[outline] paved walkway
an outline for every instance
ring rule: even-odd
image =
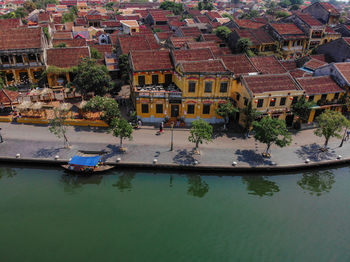
[[[318,150],[325,140],[314,135],[312,130],[301,131],[293,135],[293,144],[285,148],[272,147],[272,159],[265,159],[261,155],[265,148],[264,144],[257,142],[252,138],[244,139],[241,134],[233,134],[217,133],[212,143],[200,145],[201,155],[194,155],[192,151],[194,145],[188,141],[189,131],[182,129],[174,129],[174,150],[170,151],[171,130],[167,129],[161,136],[156,135],[158,130],[151,127],[145,127],[134,132],[132,141],[125,141],[124,145],[129,149],[125,154],[119,152],[119,139],[107,133],[105,129],[81,127],[69,127],[67,135],[72,145],[72,149],[63,149],[63,142],[50,133],[47,126],[40,126],[6,123],[0,123],[1,133],[5,141],[0,146],[0,156],[13,157],[19,152],[23,158],[40,158],[53,159],[57,154],[62,159],[68,159],[81,150],[104,150],[108,151],[103,160],[114,161],[119,157],[126,163],[152,163],[154,158],[158,158],[158,163],[170,164],[192,164],[198,160],[199,165],[216,166],[231,166],[233,161],[237,162],[239,166],[265,166],[275,162],[278,166],[304,163],[307,158],[314,162],[336,159],[339,154],[346,158],[350,158],[350,142],[345,142],[343,147],[339,148],[340,140],[331,138],[329,152],[322,153]]]

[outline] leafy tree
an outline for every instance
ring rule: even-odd
[[[24,8],[27,12],[27,13],[31,13],[33,11],[37,8],[34,2],[29,0],[27,1],[25,1],[23,6]]]
[[[193,121],[191,130],[190,131],[190,135],[188,139],[190,142],[195,143],[195,149],[198,150],[198,146],[204,142],[208,142],[212,141],[213,127],[208,123],[201,119]]]
[[[98,52],[98,50],[96,48],[92,47],[90,47],[90,54],[91,58],[96,59],[102,59],[102,54]]]
[[[242,2],[239,0],[231,0],[231,3],[236,4],[238,4]]]
[[[301,124],[301,121],[306,122],[307,122],[312,108],[315,104],[314,102],[308,102],[305,97],[306,96],[302,96],[296,103],[291,106],[291,110],[299,119],[299,124]]]
[[[248,136],[249,134],[249,132],[253,122],[262,114],[256,110],[258,109],[256,109],[252,107],[252,103],[253,102],[249,101],[248,105],[240,111],[244,114],[244,121],[245,127],[244,125],[245,130],[247,133]]]
[[[56,45],[55,44],[54,48],[65,48],[66,47],[66,43],[60,43]]]
[[[240,16],[241,19],[250,19],[255,18],[259,16],[259,12],[256,10],[250,10],[250,11],[245,13]]]
[[[255,132],[254,136],[256,140],[267,145],[266,154],[268,154],[272,144],[275,144],[280,147],[284,147],[290,144],[292,140],[291,135],[288,131],[285,121],[272,118],[268,116],[269,117],[265,117],[258,122],[256,121],[253,122],[253,131]]]
[[[214,7],[212,3],[210,2],[212,1],[205,0],[204,1],[200,1],[198,4],[198,9],[201,10],[207,10],[209,11],[214,9]]]
[[[289,0],[291,3],[291,5],[301,5],[305,2],[302,0]]]
[[[247,184],[247,191],[249,191],[248,195],[249,194],[254,195],[261,197],[266,196],[273,196],[273,194],[279,192],[280,190],[278,185],[274,182],[268,180],[267,177],[261,176],[244,176],[242,179],[245,184]]]
[[[66,110],[60,110],[56,109],[55,111],[54,109],[54,117],[49,123],[49,131],[55,135],[59,138],[63,138],[64,140],[64,146],[65,148],[69,148],[70,146],[68,139],[66,135],[67,129],[67,125],[66,127],[65,120],[66,120],[68,111]]]
[[[62,17],[62,21],[63,23],[70,22],[74,22],[76,18],[76,15],[72,9],[68,12],[63,14]]]
[[[114,2],[110,2],[105,5],[106,10],[109,10],[114,11],[113,7],[115,3]]]
[[[282,0],[279,4],[281,7],[286,8],[291,5],[291,1],[287,0]]]
[[[84,111],[101,111],[102,113],[101,119],[105,121],[112,129],[114,124],[113,120],[120,117],[120,112],[118,104],[113,98],[102,97],[100,96],[95,96],[87,102],[83,108]]]
[[[329,140],[331,137],[342,138],[341,133],[342,130],[346,124],[346,119],[340,112],[336,111],[327,110],[324,112],[316,118],[316,120],[319,126],[314,132],[316,136],[322,137],[322,135],[325,139],[324,148],[327,148]]]
[[[277,11],[276,13],[276,17],[279,18],[284,18],[289,16],[289,13],[288,13],[284,11]]]
[[[48,4],[59,4],[59,1],[57,0],[33,0],[33,1],[38,9],[45,9]]]
[[[236,46],[237,50],[241,53],[247,53],[249,49],[252,45],[252,41],[251,43],[250,39],[246,38],[240,38],[237,42]]]
[[[132,180],[134,179],[135,175],[134,173],[130,174],[131,173],[124,173],[126,174],[119,175],[118,180],[115,184],[111,185],[118,188],[120,192],[123,192],[125,190],[131,191],[132,187]]]
[[[3,89],[5,85],[4,76],[4,75],[0,73],[0,89]]]
[[[160,4],[160,8],[164,10],[168,10],[172,12],[173,14],[178,15],[182,15],[184,10],[183,5],[182,3],[177,3],[166,0]]]
[[[125,84],[129,82],[129,62],[128,55],[126,54],[122,54],[124,55],[120,55],[118,59],[118,63],[120,71],[121,78]]]
[[[187,176],[188,180],[188,184],[189,186],[187,192],[190,195],[201,198],[205,196],[205,195],[209,190],[209,185],[203,180],[202,179],[200,175],[189,175]]]
[[[316,171],[308,172],[303,174],[302,177],[297,183],[304,191],[309,191],[310,195],[314,195],[319,196],[326,192],[330,192],[332,186],[335,182],[334,174],[330,171],[326,170],[328,171]]]
[[[290,11],[295,11],[299,9],[300,8],[299,5],[292,5],[290,9]]]
[[[115,137],[119,137],[120,139],[120,149],[122,146],[123,139],[127,138],[130,140],[132,140],[132,136],[133,128],[131,124],[129,124],[129,122],[124,119],[114,118],[112,121],[112,125],[113,127],[112,132]]]
[[[225,13],[221,15],[223,16],[221,17],[228,18],[232,21],[233,19],[232,15],[228,14],[229,13]]]
[[[75,75],[73,82],[74,85],[77,89],[82,95],[85,98],[88,92],[93,92],[97,95],[104,95],[109,91],[110,87],[111,78],[106,67],[107,66],[97,64],[95,60],[84,58],[82,61],[74,71]]]
[[[228,102],[226,103],[220,104],[218,108],[215,110],[216,114],[224,118],[225,124],[228,124],[229,120],[229,117],[233,115],[235,113],[240,111],[232,105],[234,104],[230,103],[232,102]]]
[[[226,41],[228,38],[231,32],[231,31],[228,27],[224,26],[220,26],[218,27],[214,30],[214,31],[217,36],[222,39]]]

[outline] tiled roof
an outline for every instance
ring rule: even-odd
[[[222,41],[217,35],[213,34],[202,34],[202,39],[203,37],[204,41],[214,41],[218,43],[221,43]]]
[[[205,14],[212,20],[214,20],[216,18],[222,18],[222,17],[218,12],[214,11],[209,11]]]
[[[280,23],[282,24],[274,23],[269,24],[281,35],[304,35],[304,34],[295,24],[287,23]]]
[[[120,23],[126,26],[131,27],[138,27],[139,25],[137,21],[135,20],[120,20]]]
[[[336,63],[334,64],[335,66],[338,70],[344,77],[347,82],[350,83],[350,62],[345,62],[343,63]]]
[[[173,36],[174,33],[171,31],[168,31],[164,32],[157,32],[156,34],[158,38],[158,39],[162,41],[162,40],[166,40],[170,37]]]
[[[306,94],[310,95],[321,94],[333,93],[344,92],[344,90],[337,85],[336,82],[334,82],[330,76],[321,76],[317,77],[309,77],[297,78],[297,80],[299,84],[306,93]]]
[[[312,16],[310,14],[306,13],[297,12],[296,14],[295,12],[296,16],[297,16],[307,24],[311,27],[316,26],[323,26],[323,24]]]
[[[257,70],[249,59],[245,54],[241,54],[239,55],[228,55],[217,57],[222,59],[228,70],[232,72],[237,76],[245,74],[254,73],[258,72]]]
[[[169,31],[171,30],[169,26],[170,25],[154,25],[151,27],[155,30],[165,31]]]
[[[312,73],[306,71],[298,68],[290,71],[289,72],[294,78],[307,77],[312,76]]]
[[[110,45],[94,45],[90,46],[91,49],[91,47],[96,49],[97,49],[97,50],[103,57],[103,58],[105,57],[105,53],[112,53],[113,51],[113,47],[110,43]]]
[[[61,43],[65,43],[66,45],[66,47],[71,47],[86,46],[86,39],[54,39],[53,41],[53,45],[55,46]]]
[[[316,59],[321,61],[326,62],[326,59],[324,54],[319,54],[315,55],[310,55],[311,58]]]
[[[197,16],[196,19],[201,23],[209,23],[210,21],[208,17],[204,15],[199,15],[201,16]]]
[[[180,27],[180,29],[182,33],[183,36],[189,36],[197,38],[198,37],[201,35],[201,31],[196,27]]]
[[[166,15],[170,15],[172,13],[166,10],[149,10],[149,13],[152,17],[154,21],[159,22],[163,22],[167,21],[167,19]]]
[[[300,90],[296,84],[293,80],[290,74],[286,73],[287,74],[267,75],[247,76],[243,76],[244,82],[245,82],[247,87],[255,94],[260,93],[280,91]]]
[[[71,32],[55,32],[53,36],[54,41],[55,40],[62,39],[72,39],[73,37]]]
[[[20,26],[21,24],[21,20],[16,18],[13,18],[9,19],[0,19],[0,30],[5,29],[12,28],[16,28]]]
[[[350,46],[350,37],[346,37],[348,38],[343,38],[345,42],[349,44]]]
[[[289,71],[297,69],[297,65],[295,60],[283,60],[285,61],[280,61],[280,62],[287,71]]]
[[[75,21],[75,25],[78,26],[83,26],[87,24],[87,21],[83,18],[76,18]]]
[[[258,29],[235,29],[240,38],[247,38],[251,41],[253,45],[258,45],[270,43],[274,43],[275,42],[272,38],[264,29],[260,28]]]
[[[41,48],[42,46],[41,38],[42,34],[41,28],[40,27],[38,28],[14,28],[2,30],[0,28],[0,50],[7,50],[22,49],[37,48]]]
[[[175,61],[175,63],[177,63],[181,61],[198,61],[205,60],[214,59],[214,57],[210,49],[208,48],[202,48],[200,49],[196,49],[176,50],[172,50],[172,55]]]
[[[46,49],[47,57],[47,65],[50,66],[55,66],[61,68],[65,68],[75,66],[79,64],[82,58],[86,57],[90,57],[89,48],[87,47],[73,47],[69,48],[62,48]]]
[[[320,5],[325,9],[332,14],[339,14],[339,13],[335,7],[331,4],[327,2],[320,2]]]
[[[320,67],[326,65],[327,63],[323,61],[321,61],[317,59],[312,58],[312,59],[305,63],[303,67],[314,71],[315,70]]]
[[[14,91],[7,90],[3,89],[1,89],[0,92],[0,103],[5,104],[3,105],[9,104],[13,102],[18,98],[19,94],[18,92]]]
[[[149,50],[145,51],[131,51],[131,57],[133,69],[135,71],[142,71],[163,70],[170,70],[173,68],[171,62],[169,52],[168,50]]]
[[[333,30],[334,29],[329,26],[326,26],[325,33],[328,34],[336,34],[340,35],[341,34],[337,32]]]
[[[260,23],[252,21],[253,20],[243,19],[239,19],[241,20],[235,19],[234,21],[238,26],[241,29],[256,29],[261,27],[265,25],[264,23]]]
[[[120,21],[110,20],[106,21],[102,21],[101,23],[101,27],[120,27],[121,25]]]
[[[170,21],[169,24],[170,26],[175,27],[180,27],[186,25],[186,23],[181,21]]]
[[[254,57],[251,57],[250,59],[256,68],[263,74],[280,74],[285,73],[287,72],[277,59],[273,56],[258,56]]]
[[[45,12],[40,12],[38,15],[38,20],[39,24],[41,22],[49,22],[50,20],[50,14]]]
[[[128,51],[135,50],[143,50],[158,49],[158,45],[152,34],[152,37],[155,43],[153,46],[153,42],[150,37],[149,40],[146,36],[142,35],[135,35],[131,36],[127,35],[122,35],[124,36],[119,36],[119,43],[123,54],[126,54],[130,52]]]
[[[211,60],[193,61],[183,62],[180,64],[184,73],[229,73],[221,59],[214,59],[216,60]]]
[[[191,42],[190,41],[194,42],[196,40],[192,37],[170,37],[169,42],[170,40],[170,42],[174,47],[175,48],[181,48],[185,46],[187,42]]]

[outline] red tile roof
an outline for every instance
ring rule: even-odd
[[[237,76],[245,74],[254,73],[258,72],[258,71],[254,66],[247,56],[245,54],[242,54],[238,55],[228,55],[217,57],[222,59],[228,70],[232,72]]]
[[[222,17],[218,12],[214,11],[209,11],[205,14],[212,20],[214,20],[216,18],[222,18]]]
[[[5,90],[6,89],[1,89],[0,92],[0,103],[5,105],[13,103],[18,97],[19,95],[19,93],[15,91]]]
[[[303,67],[314,71],[315,70],[320,67],[326,65],[327,63],[323,61],[321,61],[317,59],[312,58],[312,59],[305,63]]]
[[[166,70],[172,70],[172,64],[170,58],[169,51],[167,50],[148,50],[146,51],[131,51],[130,54],[131,59],[132,63],[133,71],[145,71]]]
[[[241,19],[239,20],[237,19],[233,21],[238,25],[238,27],[241,29],[245,29],[243,28],[250,29],[256,29],[261,27],[265,25],[264,23],[260,23],[252,21],[252,20],[245,19]]]
[[[199,22],[202,23],[209,23],[210,21],[208,17],[204,15],[201,15],[196,17]]]
[[[243,76],[243,81],[250,90],[255,94],[260,93],[272,92],[279,91],[300,90],[296,83],[293,80],[293,79],[290,74],[286,73],[288,74],[270,75],[247,76]]]
[[[87,46],[86,39],[83,39],[79,38],[77,39],[54,39],[53,41],[53,45],[55,46],[61,43],[65,43],[66,45],[66,47],[72,47]]]
[[[315,55],[310,55],[311,58],[316,59],[321,61],[326,62],[326,59],[324,54],[319,54]]]
[[[173,62],[178,63],[181,61],[198,61],[205,60],[214,59],[214,57],[210,49],[208,48],[202,48],[201,49],[197,49],[177,50],[172,50],[172,57],[173,57],[175,61]]]
[[[319,26],[323,26],[323,24],[312,16],[310,14],[306,13],[296,12],[295,14],[302,20],[311,27],[316,26],[321,27]]]
[[[298,78],[297,80],[299,84],[302,88],[308,95],[323,94],[333,93],[344,92],[344,90],[337,85],[332,79],[330,76],[321,76],[317,77],[310,77]]]
[[[90,46],[90,48],[94,48],[98,50],[97,51],[103,56],[104,59],[105,57],[105,53],[112,53],[113,51],[113,47],[110,43],[110,45],[94,45]]]
[[[336,63],[334,64],[335,66],[338,70],[344,77],[347,82],[350,83],[350,62],[345,62],[343,63]]]
[[[38,20],[39,24],[41,22],[49,22],[50,20],[50,14],[45,12],[40,12],[38,15]]]
[[[253,46],[255,46],[263,44],[273,43],[275,42],[272,38],[266,31],[261,28],[257,29],[235,29],[235,30],[240,38],[247,38],[252,42]]]
[[[72,47],[70,48],[62,48],[46,49],[47,57],[47,65],[50,66],[54,66],[62,68],[65,68],[75,66],[79,64],[82,58],[86,57],[90,57],[89,47]]]
[[[106,21],[102,21],[101,23],[101,27],[120,27],[121,25],[120,21],[110,20]]]
[[[53,39],[57,40],[60,39],[72,39],[73,37],[71,32],[64,32],[58,31],[53,34]]]
[[[157,32],[156,34],[158,38],[158,39],[162,41],[162,40],[166,40],[170,37],[173,36],[174,32],[170,31],[166,31],[168,32]]]
[[[170,40],[170,42],[173,46],[175,48],[181,48],[185,46],[187,42],[193,42],[196,40],[192,37],[170,37],[169,42]]]
[[[183,72],[186,73],[229,73],[229,72],[225,66],[221,59],[216,59],[214,60],[193,61],[183,62],[180,63]]]
[[[339,35],[341,34],[337,32],[333,30],[334,29],[329,26],[326,26],[325,33],[328,34],[339,34]]]
[[[295,60],[283,60],[285,61],[280,61],[280,62],[284,68],[288,71],[294,70],[297,69],[297,65]]]
[[[337,9],[331,4],[327,2],[320,2],[319,4],[326,10],[329,12],[329,13],[338,15],[339,13]]]
[[[25,28],[14,28],[2,30],[0,28],[0,50],[8,50],[21,49],[38,48],[42,48],[42,28]]]
[[[280,74],[285,73],[287,72],[283,66],[280,63],[274,56],[258,56],[254,57],[251,57],[250,59],[251,61],[258,70],[263,74]]]
[[[170,26],[175,27],[180,27],[186,25],[186,23],[181,21],[170,21],[169,24]]]
[[[350,37],[346,37],[348,38],[343,38],[350,46]]]
[[[304,35],[304,34],[295,24],[283,23],[280,24],[274,23],[269,24],[281,35]]]
[[[14,18],[10,18],[12,19],[0,19],[0,30],[11,28],[16,28],[20,26],[22,24],[20,19]]]
[[[197,38],[198,37],[201,35],[201,31],[196,27],[180,27],[180,31],[181,31],[183,36],[189,36]]]
[[[222,41],[219,37],[214,34],[202,34],[202,39],[203,37],[204,41],[214,41],[218,43],[221,43]]]
[[[156,22],[165,22],[167,21],[167,17],[165,16],[173,14],[170,11],[166,10],[149,10],[149,15],[152,16],[153,20]]]
[[[135,35],[131,36],[127,35],[122,35],[120,36],[119,37],[119,44],[121,48],[123,54],[126,54],[130,52],[128,51],[135,50],[145,50],[158,49],[159,47],[153,35],[151,37],[153,38],[147,38],[147,36],[143,35]],[[155,44],[152,44],[154,40]]]

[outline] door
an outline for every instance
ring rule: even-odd
[[[294,116],[292,113],[291,115],[287,115],[285,119],[286,125],[287,127],[291,127],[293,124]]]
[[[171,117],[178,117],[179,115],[179,105],[171,105]]]
[[[172,82],[172,74],[165,74],[165,86],[169,86]]]

